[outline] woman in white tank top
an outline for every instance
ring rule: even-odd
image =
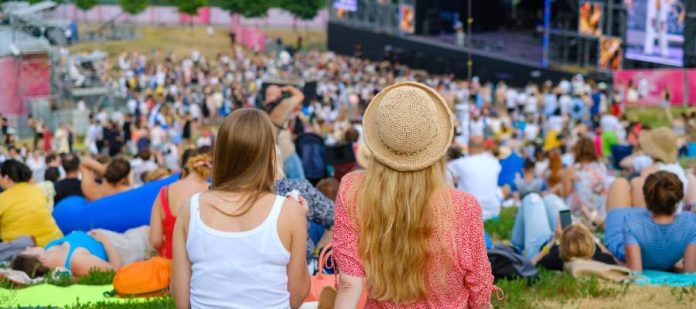
[[[189,202],[181,206],[173,237],[173,267],[172,292],[178,308],[297,308],[301,305],[309,290],[309,276],[306,263],[306,226],[305,211],[298,203],[272,193],[276,170],[274,140],[272,125],[267,115],[257,109],[241,109],[234,112],[223,121],[219,131],[213,158],[213,180],[210,190],[193,196]]]

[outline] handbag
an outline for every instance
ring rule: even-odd
[[[332,244],[328,243],[321,251],[319,257],[319,265],[317,274],[311,277],[310,282],[310,291],[304,302],[319,302],[319,308],[333,308],[337,294],[338,278],[338,268],[331,252]],[[364,287],[357,307],[358,308],[364,308],[367,300],[367,291]],[[326,274],[324,269],[334,269],[334,274]]]

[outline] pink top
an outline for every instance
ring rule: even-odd
[[[448,193],[452,204],[455,208],[457,225],[454,234],[459,250],[457,259],[458,263],[447,274],[445,289],[440,285],[438,265],[429,265],[427,269],[427,278],[429,294],[427,299],[403,307],[390,302],[381,302],[368,299],[366,308],[477,308],[490,303],[490,295],[494,288],[493,277],[485,246],[484,233],[481,207],[474,197],[466,193],[451,188]],[[366,176],[363,172],[354,172],[343,177],[339,190],[335,206],[335,222],[333,238],[333,248],[339,271],[348,275],[359,277],[364,277],[364,270],[358,251],[359,228],[350,218],[348,207],[352,208],[356,205],[353,199],[355,191]]]

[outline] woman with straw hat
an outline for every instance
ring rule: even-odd
[[[336,203],[335,231],[333,239],[335,256],[340,274],[336,308],[356,308],[363,288],[367,288],[368,296],[367,307],[402,307],[407,306],[443,308],[478,307],[490,307],[490,294],[493,288],[493,278],[485,247],[481,208],[473,196],[447,187],[445,177],[445,155],[452,140],[454,128],[451,114],[444,99],[434,90],[420,83],[404,82],[387,87],[374,98],[366,110],[363,122],[365,143],[371,154],[366,165],[366,171],[348,174],[343,178]]]
[[[683,184],[684,196],[683,200],[678,206],[677,210],[690,210],[696,208],[696,177],[683,169],[679,163],[677,157],[678,150],[677,143],[677,139],[672,129],[665,127],[661,127],[648,131],[643,131],[639,137],[639,143],[641,150],[653,160],[653,164],[643,169],[640,176],[633,178],[630,182],[632,206],[645,207],[646,203],[643,194],[643,185],[647,176],[659,171],[666,171],[675,174]],[[625,179],[617,179],[614,183],[626,181]],[[617,186],[626,187],[622,184]]]

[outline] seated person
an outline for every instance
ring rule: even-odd
[[[117,270],[122,266],[137,261],[144,260],[149,247],[148,241],[149,227],[145,226],[129,230],[122,234],[104,230],[93,230],[88,233],[76,231],[62,238],[56,240],[43,247],[34,247],[26,250],[14,258],[10,264],[12,269],[24,271],[32,278],[44,275],[54,268],[63,267],[71,271],[74,276],[78,277],[86,275],[93,269],[101,271]]]
[[[527,195],[524,199],[516,217],[511,239],[512,243],[520,252],[524,250],[525,254],[534,264],[543,266],[552,270],[563,270],[563,263],[576,258],[586,258],[610,264],[615,264],[614,260],[601,245],[597,244],[594,237],[587,227],[579,223],[571,225],[561,232],[558,213],[562,210],[567,210],[568,206],[556,195],[547,195],[542,199],[537,193]]]
[[[648,175],[643,186],[643,193],[647,208],[631,206],[630,184],[624,179],[618,179],[612,184],[607,205],[609,212],[605,226],[605,243],[610,252],[620,261],[624,261],[628,267],[635,271],[640,272],[644,269],[665,271],[680,270],[677,264],[683,259],[683,271],[687,273],[696,272],[696,215],[689,212],[676,213],[677,205],[684,197],[683,184],[675,174],[667,171],[660,171]]]
[[[545,189],[544,180],[541,178],[536,176],[535,171],[535,162],[527,158],[524,162],[524,166],[522,172],[516,175],[514,182],[517,189],[517,199],[523,198],[527,195],[533,193],[541,193]]]
[[[63,168],[65,172],[65,178],[62,179],[55,182],[55,203],[57,204],[63,199],[69,196],[84,196],[82,192],[79,176],[80,158],[75,154],[65,154],[61,160]]]
[[[82,178],[81,188],[84,195],[90,201],[121,192],[130,189],[131,179],[132,178],[130,164],[127,160],[120,158],[115,158],[107,165],[102,164],[91,158],[85,157],[82,161],[80,168],[83,177]],[[96,181],[98,176],[104,177],[101,182]]]
[[[677,212],[696,209],[696,176],[684,170],[678,162],[677,151],[678,153],[677,138],[672,129],[665,127],[642,132],[639,138],[639,145],[643,153],[651,158],[652,164],[645,166],[641,171],[640,176],[631,179],[630,184],[631,199],[629,205],[636,207],[645,207],[647,202],[643,192],[643,185],[648,175],[660,171],[667,171],[676,175],[682,184],[684,195],[677,205]]]
[[[31,183],[32,173],[28,166],[14,159],[10,159],[3,162],[0,166],[0,187],[4,190],[0,195],[0,228],[3,242],[10,242],[21,236],[31,236],[35,238],[37,245],[42,246],[53,240],[63,236],[51,214],[48,198],[39,186]]]

